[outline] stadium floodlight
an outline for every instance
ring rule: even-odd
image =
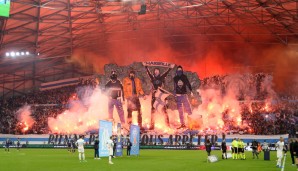
[[[30,54],[30,52],[28,51],[24,52],[23,50],[22,52],[18,51],[15,52],[13,51],[9,52],[4,53],[6,54],[6,57],[10,57],[21,56],[26,56],[24,55],[29,56]]]
[[[12,51],[10,54],[13,58],[15,56],[15,52]]]

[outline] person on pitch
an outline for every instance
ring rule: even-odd
[[[258,142],[255,140],[253,140],[252,143],[252,150],[253,158],[254,160],[256,155],[257,159],[259,159],[258,154],[259,156],[258,150],[257,152],[258,148]]]
[[[292,162],[292,166],[296,165],[295,164],[295,153],[294,155],[295,149],[294,151],[295,143],[295,139],[290,139],[289,148]]]
[[[109,164],[114,164],[112,161],[114,151],[113,153],[113,149],[114,145],[113,139],[113,136],[110,136],[110,138],[107,142],[107,147],[109,151]]]
[[[212,145],[209,138],[208,140],[207,138],[205,145],[206,151],[208,156],[212,155],[211,154],[211,149]]]
[[[129,138],[127,138],[127,156],[131,156],[130,155],[132,144]]]
[[[238,139],[238,158],[242,159],[240,160],[245,160],[246,159],[244,147],[245,147],[245,143],[241,140],[243,139]]]
[[[8,152],[10,151],[10,147],[11,141],[7,138],[5,142],[5,151]]]
[[[233,160],[236,159],[237,159],[238,155],[237,157],[238,153],[238,142],[235,137],[232,142],[232,156]]]
[[[223,140],[221,145],[222,151],[222,159],[227,159],[227,151],[226,153],[227,147],[226,142],[227,141]]]
[[[276,167],[281,168],[282,168],[282,163],[283,153],[284,147],[285,145],[284,140],[281,136],[280,139],[275,145],[277,153],[277,162]]]
[[[19,151],[21,147],[20,140],[20,138],[18,138],[17,141],[17,150]]]
[[[190,103],[188,99],[187,92],[187,86],[191,93],[191,96],[193,96],[192,89],[191,85],[186,75],[184,75],[182,66],[178,66],[176,71],[176,75],[174,78],[174,90],[176,97],[177,106],[179,114],[180,122],[181,125],[178,129],[187,127],[185,126],[184,115],[184,111],[190,115],[192,114],[192,111]]]
[[[108,93],[109,100],[108,103],[108,109],[109,119],[112,120],[113,120],[113,115],[114,105],[116,108],[122,125],[126,124],[125,123],[123,106],[121,100],[125,101],[124,97],[123,88],[121,81],[117,78],[117,74],[116,71],[112,71],[111,74],[110,79],[105,86],[105,89]]]
[[[79,156],[79,161],[81,162],[84,161],[82,162],[87,162],[85,159],[85,158],[84,148],[85,142],[82,135],[81,135],[79,139],[80,140],[77,140],[76,144],[78,148]]]
[[[298,171],[298,138],[296,138],[296,140],[294,144],[294,148],[293,146],[294,150],[293,148],[293,153],[296,157],[296,161],[297,171]]]
[[[117,142],[117,138],[118,137],[114,136],[113,141],[113,154],[112,158],[116,158],[116,154]]]
[[[162,74],[160,74],[160,70],[157,68],[154,69],[154,73],[152,74],[149,69],[148,66],[145,66],[147,73],[150,78],[152,85],[152,91],[151,108],[151,124],[149,129],[152,130],[154,129],[155,120],[154,115],[156,109],[154,106],[154,104],[157,98],[156,95],[158,89],[162,92],[164,93],[164,90],[160,89],[161,88],[164,86],[165,80],[166,77],[171,70],[174,66],[175,65],[171,65],[171,66],[167,71]],[[165,116],[166,120],[166,123],[168,127],[170,126],[168,113],[167,112],[167,108],[166,104],[163,104],[163,112]]]
[[[136,110],[138,113],[138,124],[141,130],[143,129],[142,124],[142,115],[141,106],[139,98],[141,96],[143,96],[145,100],[146,99],[142,88],[142,84],[140,79],[136,77],[136,75],[135,71],[131,70],[129,73],[129,76],[124,78],[123,82],[123,86],[124,96],[127,101],[127,113],[128,111],[127,121],[129,125],[132,123],[132,112]]]
[[[94,153],[95,151],[94,155],[94,159],[101,159],[99,156],[99,140],[97,137],[94,142]]]

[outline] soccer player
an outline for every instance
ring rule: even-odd
[[[282,168],[282,162],[281,164],[283,156],[284,145],[284,141],[282,137],[280,137],[280,139],[275,145],[277,152],[277,164],[276,166],[280,168]]]
[[[253,140],[252,144],[252,148],[253,158],[254,160],[256,155],[257,158],[258,160],[258,151],[257,150],[258,146],[258,142],[255,140]]]
[[[227,152],[226,154],[227,146],[225,140],[223,140],[221,145],[222,151],[222,159],[227,159]]]
[[[99,156],[99,150],[98,152],[99,148],[99,141],[97,137],[94,142],[94,146],[95,154],[94,159],[100,159]]]
[[[78,146],[79,158],[80,162],[86,162],[85,157],[84,150],[84,146],[85,142],[83,138],[83,136],[80,136],[79,140],[77,140],[76,145]]]
[[[124,78],[123,82],[123,86],[124,96],[126,98],[127,102],[127,110],[128,114],[127,119],[128,124],[130,125],[132,121],[132,113],[135,109],[138,113],[138,124],[142,131],[144,129],[142,126],[142,115],[141,106],[139,98],[139,96],[143,96],[145,100],[144,92],[142,88],[142,84],[140,79],[135,77],[135,71],[131,70],[128,77]]]
[[[10,148],[10,140],[7,138],[5,142],[5,151],[8,152],[9,152]]]
[[[235,137],[232,142],[232,157],[233,159],[237,159],[238,151],[238,142]]]
[[[125,125],[124,113],[123,106],[121,100],[125,101],[124,96],[123,90],[123,86],[121,82],[117,77],[117,75],[116,71],[112,71],[111,74],[110,79],[105,86],[105,88],[108,93],[109,100],[108,103],[108,109],[109,119],[112,120],[113,120],[113,115],[114,105],[116,108],[122,125]]]
[[[68,151],[71,152],[72,151],[71,146],[71,140],[69,138],[67,141]]]
[[[117,142],[117,137],[114,137],[113,142],[113,158],[116,158],[116,154]]]
[[[191,85],[186,75],[184,75],[182,66],[178,66],[176,72],[176,76],[173,78],[174,82],[174,90],[176,97],[177,106],[179,114],[180,122],[181,126],[178,129],[187,127],[185,126],[184,115],[184,111],[190,115],[192,115],[192,111],[190,103],[188,99],[187,92],[187,86],[190,91],[192,96],[193,96],[192,89]]]
[[[266,141],[265,139],[262,145],[262,150],[264,151],[268,151],[269,149],[269,145]]]
[[[20,142],[20,138],[18,138],[17,141],[17,150],[19,151],[21,146]]]
[[[107,146],[109,151],[109,164],[115,164],[112,162],[113,152],[113,147],[114,145],[113,140],[113,136],[110,136],[110,138],[107,142]]]
[[[208,157],[209,156],[211,155],[211,147],[212,145],[209,139],[207,139],[206,142],[205,146]]]
[[[76,145],[74,138],[72,139],[71,140],[71,152],[74,153],[75,153]]]
[[[132,144],[129,138],[127,138],[127,156],[130,156],[130,153]]]
[[[146,70],[147,70],[147,74],[149,75],[152,85],[152,91],[151,108],[151,124],[149,129],[152,130],[154,129],[155,121],[154,115],[156,110],[154,106],[154,104],[156,100],[157,99],[156,94],[159,88],[162,88],[164,85],[166,76],[167,76],[170,71],[174,66],[175,65],[171,65],[171,68],[168,68],[168,70],[162,74],[160,74],[160,70],[157,68],[154,69],[154,74],[151,73],[147,66],[145,66]],[[163,112],[165,116],[166,120],[167,127],[168,126],[170,126],[168,113],[167,112],[167,108],[166,104],[163,104]]]

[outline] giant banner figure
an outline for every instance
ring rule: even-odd
[[[162,92],[163,93],[165,93],[164,89],[165,79],[166,77],[174,66],[176,65],[167,63],[160,62],[143,62],[143,64],[145,67],[148,75],[152,84],[152,90],[151,109],[151,125],[149,129],[152,130],[154,130],[155,124],[155,118],[154,116],[157,109],[155,107],[160,105],[163,106],[163,112],[165,116],[165,121],[168,127],[170,127],[169,117],[167,111],[167,106],[165,102],[157,96],[157,92],[158,90]],[[159,68],[155,68],[153,73],[152,74],[148,67],[149,66],[157,66],[168,67],[168,68],[165,72],[161,74]],[[156,103],[157,100],[157,105]]]
[[[139,155],[139,151],[140,147],[139,145],[140,139],[140,127],[135,125],[131,125],[130,128],[130,140],[132,144],[131,151],[131,153],[129,154],[134,155]]]
[[[107,142],[110,138],[111,135],[112,137],[112,122],[100,120],[99,125],[99,142],[100,140],[99,147],[99,157],[108,157],[109,155],[109,151],[107,147]]]

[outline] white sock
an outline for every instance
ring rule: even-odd
[[[277,163],[278,166],[281,166],[281,162],[282,158],[278,158]]]
[[[79,160],[81,160],[81,153],[79,153]]]
[[[85,154],[83,152],[82,155],[83,160],[85,160]]]
[[[109,158],[109,162],[111,162],[112,157],[110,155]]]

